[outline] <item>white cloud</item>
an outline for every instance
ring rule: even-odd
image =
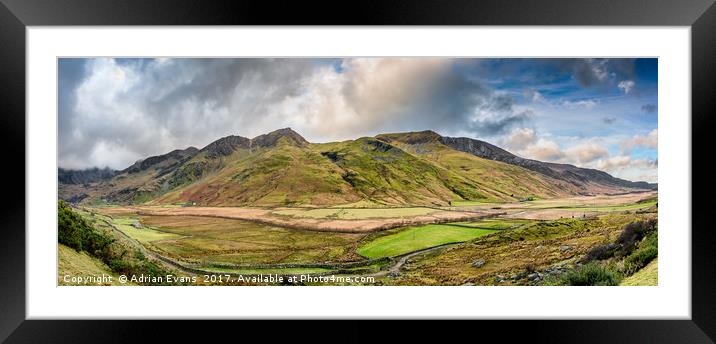
[[[575,101],[565,100],[559,103],[561,104],[561,105],[571,109],[578,108],[591,109],[595,107],[597,104],[597,102],[593,100],[579,100]]]
[[[635,82],[631,80],[622,80],[624,81],[620,81],[618,85],[616,86],[620,89],[626,94],[630,93],[630,92],[635,86]]]
[[[608,60],[591,60],[592,64],[591,65],[592,72],[593,72],[595,77],[600,81],[604,81],[607,77],[609,73],[607,66]]]
[[[529,89],[524,92],[524,97],[536,103],[542,103],[546,102],[545,98],[544,97],[539,91],[533,89]]]
[[[621,142],[621,146],[623,153],[629,153],[635,148],[644,147],[642,148],[657,149],[658,147],[658,129],[654,129],[646,135],[636,135],[629,139],[625,140]]]
[[[523,157],[547,162],[564,163],[586,168],[595,168],[609,173],[616,177],[634,181],[657,182],[658,161],[643,158],[635,159],[628,155],[611,156],[607,147],[602,144],[600,139],[593,138],[585,140],[575,139],[568,140],[576,143],[574,145],[564,148],[552,139],[541,138],[531,129],[522,128],[514,130],[501,141],[504,146],[513,152]]]
[[[342,64],[343,73],[338,74],[330,67],[321,68],[304,82],[305,93],[300,97],[285,99],[279,107],[296,108],[291,117],[296,118],[298,127],[326,139],[350,138],[359,133],[365,133],[374,128],[383,126],[387,123],[400,120],[405,116],[412,116],[411,110],[416,102],[429,97],[433,91],[434,83],[446,73],[449,66],[449,60],[441,59],[381,59],[360,58],[344,60]]]
[[[656,160],[646,159],[634,159],[629,156],[621,155],[597,161],[595,166],[596,168],[607,172],[621,178],[634,181],[638,181],[657,182],[658,170],[658,163]]]
[[[507,148],[510,149],[519,151],[525,149],[529,145],[534,143],[537,141],[537,137],[535,131],[529,128],[515,128],[500,143]]]
[[[613,171],[620,168],[623,168],[631,164],[631,158],[628,156],[619,155],[621,156],[616,156],[601,160],[597,164],[597,168],[607,171]]]
[[[608,150],[604,147],[600,145],[593,143],[587,143],[572,147],[566,150],[566,154],[571,160],[583,165],[605,157],[609,156]]]
[[[533,159],[551,162],[560,162],[566,155],[565,153],[558,144],[552,141],[540,138],[535,142],[529,145],[524,149],[519,152],[522,156]]]

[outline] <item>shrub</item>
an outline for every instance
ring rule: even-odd
[[[638,247],[632,254],[625,258],[624,263],[624,274],[630,275],[644,267],[658,256],[658,238],[657,233],[653,233],[639,243]]]
[[[60,200],[58,203],[58,242],[79,251],[85,251],[95,256],[102,257],[106,257],[109,245],[113,242],[112,238],[96,230],[80,215],[73,211],[65,202]]]
[[[574,270],[562,274],[557,284],[559,285],[582,286],[611,286],[618,285],[621,278],[620,274],[611,267],[592,262],[584,265]]]
[[[627,224],[620,235],[616,242],[620,247],[617,253],[621,256],[625,256],[632,252],[638,243],[648,234],[655,231],[657,222],[653,219],[650,220],[634,222]]]
[[[642,250],[635,251],[632,255],[628,256],[625,260],[624,267],[624,274],[630,275],[641,269],[657,257],[658,253],[657,248],[653,247],[649,247],[649,248]]]
[[[106,261],[106,262],[109,267],[111,270],[120,274],[130,274],[132,270],[133,270],[131,265],[125,260],[121,258],[111,258]]]
[[[587,253],[582,259],[582,262],[588,262],[596,260],[603,260],[611,258],[615,256],[622,257],[629,255],[636,247],[636,246],[643,238],[651,233],[655,232],[657,224],[656,220],[652,220],[633,222],[626,225],[615,242],[596,246],[591,249]]]
[[[582,260],[584,262],[589,262],[595,260],[602,260],[610,258],[614,256],[614,254],[618,248],[618,244],[610,243],[608,244],[599,245],[595,246],[591,249],[587,253]]]

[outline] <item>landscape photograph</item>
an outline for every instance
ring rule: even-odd
[[[658,58],[509,58],[381,57],[301,58],[96,58],[58,58],[57,247],[57,285],[69,286],[658,286]]]

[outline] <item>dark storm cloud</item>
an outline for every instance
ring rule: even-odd
[[[60,165],[68,168],[103,167],[124,168],[138,159],[191,145],[201,147],[220,137],[236,134],[250,137],[290,125],[311,140],[320,141],[351,138],[391,130],[398,131],[432,129],[448,134],[469,133],[475,136],[494,136],[528,120],[530,111],[516,109],[513,98],[470,77],[448,59],[232,59],[60,59]]]
[[[444,73],[440,73],[430,79],[429,86],[422,92],[417,92],[409,108],[404,110],[404,115],[409,117],[409,123],[414,123],[414,128],[403,127],[403,130],[410,129],[431,128],[447,134],[456,133],[463,133],[470,134],[475,137],[489,137],[502,134],[514,127],[525,122],[529,116],[529,111],[519,111],[515,109],[515,101],[512,96],[501,93],[487,86],[480,81],[472,78],[464,70],[465,65],[457,64]]]
[[[278,101],[298,94],[301,80],[312,71],[313,66],[306,60],[276,61],[269,59],[176,59],[168,60],[146,59],[60,59],[59,100],[60,163],[69,167],[83,167],[110,164],[115,168],[122,168],[136,159],[192,144],[202,146],[219,137],[234,133],[248,120],[257,121],[268,112],[267,107]],[[232,114],[232,104],[237,98],[242,113]]]
[[[644,112],[649,113],[655,113],[657,109],[657,106],[654,104],[645,104],[641,106],[641,110]]]
[[[71,146],[62,142],[70,136],[72,131],[72,112],[76,102],[75,92],[76,88],[85,76],[85,59],[76,59],[64,58],[58,60],[58,93],[58,124],[59,138],[60,142],[59,146],[61,154],[65,150],[71,148]]]
[[[609,125],[614,124],[617,120],[617,118],[615,117],[606,117],[602,119],[604,123]]]
[[[183,107],[188,102],[216,109],[226,109],[230,111],[231,123],[214,122],[213,131],[220,131],[221,127],[240,128],[250,122],[265,117],[270,111],[268,107],[284,99],[300,95],[303,90],[302,83],[313,70],[313,66],[306,60],[300,59],[291,60],[259,59],[183,59],[171,61],[176,64],[168,70],[157,70],[152,72],[153,83],[148,87],[157,87],[166,91],[146,102],[146,109],[157,117],[161,125],[172,126],[175,133],[180,136],[192,135],[193,126],[177,127],[170,123],[187,115],[194,116],[194,120],[201,121],[211,120],[200,114],[185,114]],[[174,79],[170,76],[173,72],[184,77]],[[231,106],[237,101],[242,106]],[[147,88],[146,93],[153,93],[153,90]],[[231,134],[227,132],[220,135]]]
[[[187,99],[193,99],[205,102],[214,102],[226,104],[234,94],[237,88],[246,87],[265,86],[263,96],[265,101],[279,100],[284,97],[298,94],[302,77],[309,73],[312,67],[307,60],[300,59],[292,60],[260,59],[181,59],[173,60],[175,72],[182,75],[191,76],[187,81],[177,84],[171,78],[167,78],[168,71],[154,71],[152,76],[157,82],[159,87],[166,86],[171,88],[170,92],[150,104],[160,106]]]
[[[634,78],[635,59],[557,59],[555,60],[546,60],[546,63],[551,63],[555,64],[563,71],[570,72],[578,83],[584,87],[600,87],[610,86],[620,81]]]

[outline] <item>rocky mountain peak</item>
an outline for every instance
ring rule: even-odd
[[[250,149],[250,139],[240,136],[231,135],[226,137],[219,139],[211,143],[202,149],[202,151],[206,152],[206,157],[213,158],[230,155],[238,149]]]
[[[290,128],[283,128],[271,132],[267,134],[260,135],[252,139],[251,140],[251,147],[271,147],[275,146],[281,140],[286,141],[291,144],[301,147],[306,145],[309,143],[302,136]]]

